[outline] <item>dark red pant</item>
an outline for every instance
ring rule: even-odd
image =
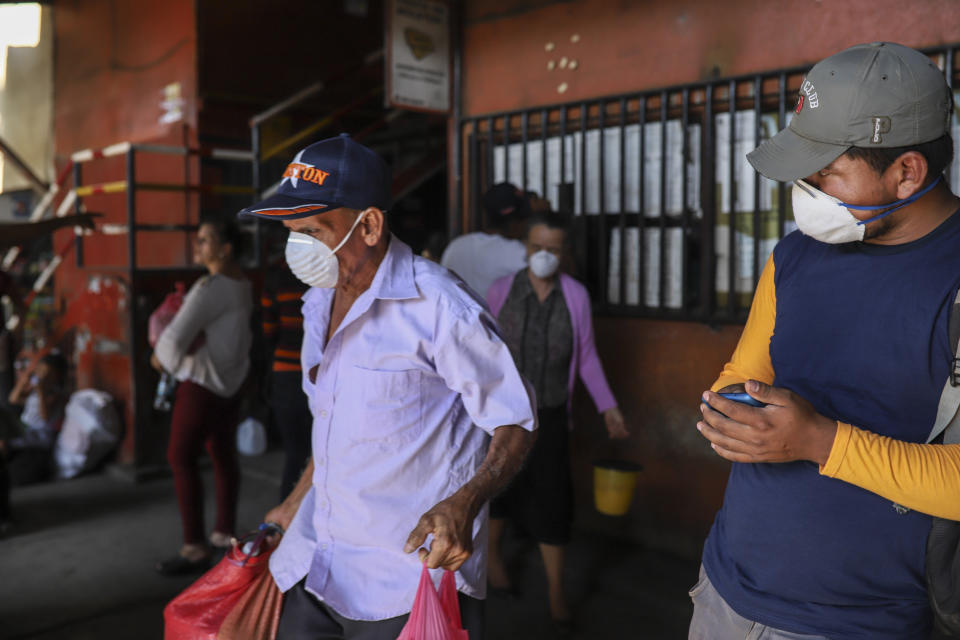
[[[211,460],[214,473],[216,492],[216,518],[215,531],[230,534],[234,533],[239,477],[236,449],[236,432],[241,394],[237,393],[231,398],[224,398],[192,382],[186,381],[178,384],[172,416],[171,429],[167,459],[173,473],[183,528],[184,544],[199,544],[205,541],[203,517],[203,488],[197,464],[204,444]]]

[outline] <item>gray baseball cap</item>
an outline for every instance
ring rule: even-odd
[[[794,117],[788,126],[747,155],[748,160],[759,173],[771,179],[787,182],[808,176],[827,166],[851,147],[901,147],[932,141],[947,133],[952,105],[951,94],[944,75],[926,55],[905,46],[887,41],[854,46],[824,59],[812,68],[802,82]]]

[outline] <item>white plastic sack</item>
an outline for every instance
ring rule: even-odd
[[[54,447],[54,456],[57,477],[63,479],[72,478],[95,467],[108,454],[113,450],[120,438],[121,428],[112,397],[108,393],[93,389],[82,389],[72,394],[66,407],[63,424]]]
[[[266,429],[262,422],[253,417],[247,417],[238,425],[237,432],[237,448],[240,453],[247,456],[258,456],[264,454],[267,448],[267,436]]]

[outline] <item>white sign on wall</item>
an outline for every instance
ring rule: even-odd
[[[387,30],[388,42],[386,64],[388,83],[388,102],[392,107],[446,113],[450,108],[450,8],[445,0],[391,0],[387,18]]]

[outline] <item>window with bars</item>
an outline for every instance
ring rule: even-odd
[[[806,68],[794,68],[639,93],[464,119],[460,124],[466,160],[463,205],[475,222],[481,194],[491,185],[505,181],[547,197],[554,209],[572,214],[576,275],[588,285],[598,312],[716,322],[740,322],[746,316],[761,269],[777,241],[796,227],[792,219],[789,186],[760,177],[746,161],[746,154],[789,123]],[[952,81],[957,46],[927,51]],[[960,159],[956,158],[947,175],[950,185],[960,185]],[[953,140],[960,141],[960,118],[953,118]],[[955,103],[960,110],[960,93],[955,93]]]

